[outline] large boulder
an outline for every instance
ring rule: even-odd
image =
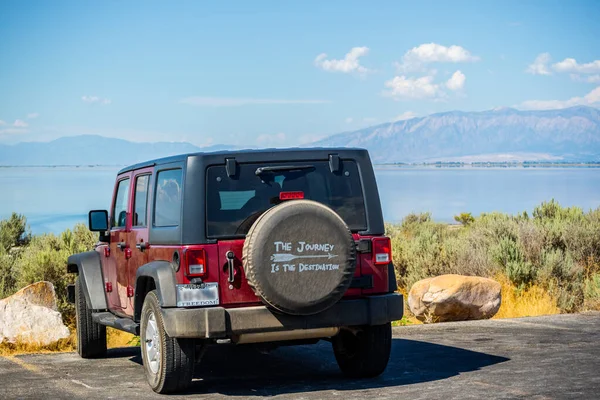
[[[490,318],[496,314],[501,304],[501,284],[491,279],[478,277],[449,274],[426,279],[416,282],[409,291],[408,302],[411,311],[417,318],[425,323],[472,320]]]
[[[57,310],[56,296],[53,285],[49,282],[37,282],[22,289],[13,295],[0,301],[0,343],[4,341],[29,343],[33,344],[46,345],[68,337],[70,333],[68,328],[64,324],[60,314]]]

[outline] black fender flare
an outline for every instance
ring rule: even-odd
[[[139,268],[136,272],[136,281],[134,299],[134,320],[139,321],[141,316],[141,311],[145,296],[150,291],[149,284],[152,282],[156,291],[160,306],[166,308],[177,306],[176,286],[177,284],[173,267],[171,263],[167,261],[152,261]]]
[[[75,254],[68,257],[67,264],[67,272],[73,273],[77,273],[81,282],[87,305],[92,310],[104,310],[108,309],[104,287],[104,281],[102,273],[102,267],[100,255],[97,251],[89,251]]]

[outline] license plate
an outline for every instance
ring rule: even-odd
[[[219,305],[219,300],[218,283],[205,283],[201,284],[177,284],[177,307],[209,306],[214,305]]]

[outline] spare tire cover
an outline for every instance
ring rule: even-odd
[[[306,200],[296,200],[283,203],[266,211],[254,223],[247,234],[243,249],[243,266],[249,284],[260,298],[268,305],[284,313],[299,315],[308,315],[320,312],[335,304],[343,295],[350,285],[356,266],[356,254],[354,241],[351,232],[341,217],[328,207],[317,202]]]

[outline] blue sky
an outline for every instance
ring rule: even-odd
[[[396,1],[353,2],[349,1],[189,1],[167,2],[145,1],[3,1],[0,5],[0,142],[45,141],[63,136],[96,134],[136,141],[188,141],[195,144],[298,145],[325,136],[403,118],[450,110],[474,111],[506,106],[534,109],[557,108],[580,104],[600,104],[600,1],[421,1],[412,3]]]

